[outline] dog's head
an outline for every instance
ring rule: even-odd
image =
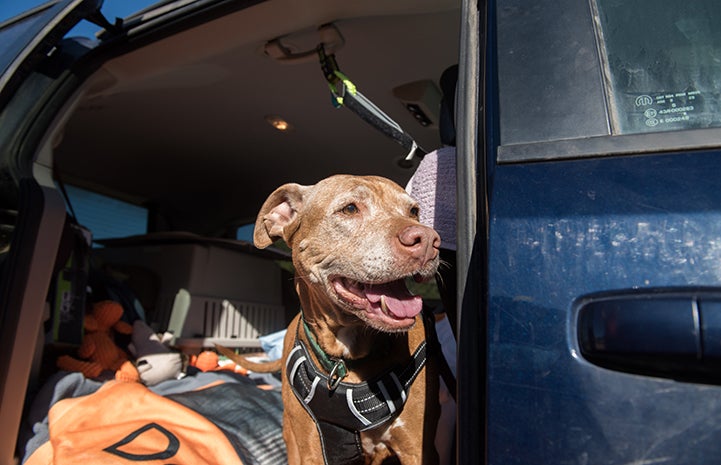
[[[291,248],[297,277],[305,281],[314,289],[320,289],[325,299],[334,307],[350,313],[372,327],[384,331],[397,331],[411,328],[422,306],[422,299],[409,293],[405,279],[428,280],[435,274],[439,259],[440,237],[434,230],[419,223],[418,205],[400,186],[384,177],[337,175],[325,179],[312,186],[286,184],[274,191],[263,205],[257,219],[254,234],[255,246],[265,248],[277,239],[283,239]]]

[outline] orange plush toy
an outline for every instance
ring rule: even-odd
[[[188,364],[195,367],[204,372],[213,371],[218,371],[223,370],[248,375],[248,371],[231,360],[229,359],[221,361],[219,354],[213,351],[205,350],[199,354],[191,356]]]
[[[115,371],[115,378],[121,381],[139,381],[139,376],[136,368],[128,359],[126,353],[116,345],[113,339],[113,330],[123,334],[132,334],[132,326],[125,322],[120,321],[123,314],[123,307],[117,302],[107,300],[93,304],[92,312],[85,317],[84,326],[86,331],[81,345],[78,350],[78,356],[84,360],[79,360],[70,356],[62,356],[58,358],[57,365],[62,370],[82,372],[87,378],[98,378],[104,370]]]

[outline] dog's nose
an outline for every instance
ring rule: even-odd
[[[422,260],[425,262],[435,259],[439,252],[441,241],[440,237],[436,231],[427,227],[416,225],[412,225],[406,227],[399,232],[398,238],[404,252],[409,254],[414,258]]]

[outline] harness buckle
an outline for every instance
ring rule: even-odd
[[[327,383],[327,387],[329,391],[333,392],[338,386],[342,380],[347,374],[347,368],[343,359],[337,359],[335,363],[328,376]]]

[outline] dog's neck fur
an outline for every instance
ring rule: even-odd
[[[296,277],[296,289],[299,297],[304,320],[315,336],[319,346],[329,356],[335,358],[341,358],[345,360],[356,360],[368,357],[378,342],[376,337],[368,337],[368,331],[366,325],[356,317],[347,313],[328,300],[323,293],[317,291],[314,286],[310,286],[301,279]]]

